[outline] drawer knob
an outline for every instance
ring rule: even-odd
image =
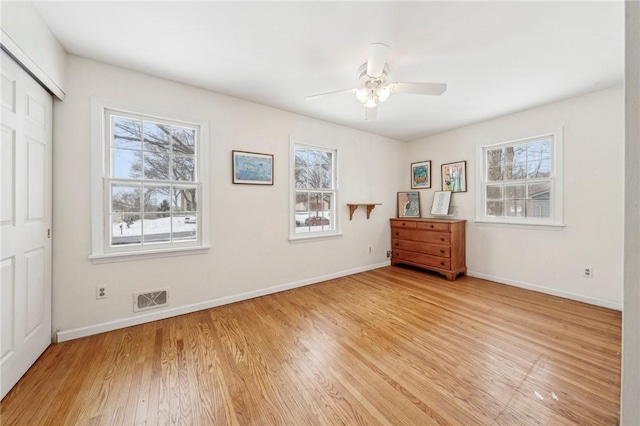
[[[433,228],[435,226],[432,224],[431,223],[430,228]]]
[[[440,250],[440,253],[443,254],[444,254],[444,250]]]
[[[444,242],[446,240],[443,238],[439,238],[441,239],[439,240]]]
[[[398,241],[397,243],[396,241],[395,246],[398,247],[399,245]]]
[[[402,225],[403,226],[407,225],[403,222]]]
[[[400,234],[397,232],[394,234],[397,236]]]
[[[440,264],[442,266],[444,266],[445,262],[444,264],[444,261],[441,261]]]

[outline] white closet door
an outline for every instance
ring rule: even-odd
[[[52,109],[52,97],[8,55],[1,51],[1,113],[0,188],[0,373],[0,398],[4,397],[51,343],[51,240],[48,235],[51,225]]]

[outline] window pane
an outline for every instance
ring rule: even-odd
[[[144,152],[144,175],[146,179],[163,180],[170,180],[169,171],[169,153],[162,153]]]
[[[551,159],[546,159],[544,160],[539,160],[528,163],[528,177],[532,178],[551,177]]]
[[[173,180],[180,181],[194,181],[195,177],[195,157],[191,156],[183,156],[175,155],[173,162]]]
[[[519,163],[507,164],[506,167],[505,180],[510,180],[525,179],[527,175],[527,167],[526,163],[522,162],[523,163]]]
[[[191,187],[187,188],[179,187],[174,187],[173,194],[173,209],[174,213],[176,212],[197,211],[196,194],[196,188]]]
[[[318,212],[318,214],[310,216],[306,219],[304,223],[311,228],[311,231],[315,231],[322,230],[324,225],[326,228],[330,228],[327,226],[330,225],[330,221],[325,215],[326,212]]]
[[[122,214],[117,214],[111,215],[112,233],[111,245],[126,245],[141,244],[142,242],[141,226],[140,215],[136,214],[120,213]]]
[[[296,148],[295,151],[295,167],[298,168],[303,168],[307,167],[308,163],[308,153],[306,149],[300,148]]]
[[[296,233],[306,232],[310,232],[307,224],[307,219],[311,216],[306,212],[302,213],[296,212],[295,216],[296,226]]]
[[[296,200],[295,211],[298,212],[308,212],[309,210],[309,196],[307,192],[303,192],[305,193],[296,193]]]
[[[503,216],[503,201],[487,201],[486,206],[486,216],[495,217],[499,217]]]
[[[487,199],[494,199],[501,200],[503,197],[503,186],[501,185],[488,185],[486,189],[486,195]]]
[[[142,160],[142,152],[138,151],[121,149],[112,149],[112,166],[111,177],[118,178],[138,178],[142,176],[142,170],[141,166]]]
[[[140,212],[141,204],[140,197],[141,199],[141,186],[137,185],[130,185],[112,184],[111,189],[111,213],[128,212]]]
[[[533,200],[526,200],[526,217],[535,218],[550,218],[550,200],[535,199]]]
[[[171,138],[171,126],[148,122],[144,122],[143,126],[144,146],[144,151],[161,152],[168,152]]]
[[[488,168],[497,167],[495,168],[500,168],[504,162],[503,151],[502,147],[501,149],[495,149],[487,150],[487,164]]]
[[[325,167],[325,170],[330,170],[333,163],[333,153],[329,152],[323,152],[322,155],[322,163]]]
[[[526,162],[526,158],[527,148],[526,143],[521,145],[517,145],[505,148],[505,163],[513,163]]]
[[[334,202],[334,194],[332,193],[324,193],[323,196],[323,206],[325,210],[333,210]]]
[[[318,211],[324,210],[324,206],[322,202],[322,193],[317,192],[313,192],[309,194],[310,202],[310,209],[308,209],[312,212],[320,212]]]
[[[552,144],[550,140],[542,141],[530,143],[527,147],[528,161],[534,161],[542,159],[551,159],[551,152]]]
[[[170,214],[170,187],[166,186],[145,186],[144,193],[144,213],[155,212],[153,213],[162,212],[161,217],[168,217]]]
[[[335,222],[333,218],[334,216],[333,211],[326,211],[322,212],[322,215],[325,220],[323,226],[323,230],[334,230],[335,228]]]
[[[495,166],[497,167],[492,167],[488,169],[487,177],[488,181],[499,181],[503,180],[504,176],[504,174],[502,166]]]
[[[322,152],[313,150],[309,150],[308,153],[308,165],[311,166],[321,166],[323,162],[322,156]]]
[[[113,136],[112,147],[117,148],[122,148],[140,150],[142,146],[142,121],[138,120],[128,119],[122,117],[112,116],[112,124]]]
[[[172,220],[173,228],[172,239],[174,242],[179,241],[188,241],[197,239],[197,217],[194,213],[189,215],[175,215]]]
[[[508,217],[525,217],[525,200],[506,200],[504,204],[504,215]]]
[[[161,214],[145,214],[142,228],[143,230],[143,240],[145,244],[151,243],[170,242],[171,238],[171,217],[162,217]]]
[[[532,183],[527,185],[528,193],[528,199],[545,200],[550,200],[550,182],[539,182],[537,183]]]
[[[525,188],[526,190],[525,184],[518,184],[516,185],[505,185],[505,198],[508,199],[524,199],[525,197]]]
[[[186,128],[177,127],[173,127],[172,140],[172,144],[173,152],[178,154],[191,155],[195,155],[195,130]]]

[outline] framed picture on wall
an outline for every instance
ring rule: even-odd
[[[251,152],[238,151],[234,150],[232,153],[232,164],[233,184],[273,185],[273,172],[274,156],[270,154],[255,153]]]
[[[411,189],[426,189],[431,188],[431,161],[423,161],[421,162],[411,163]]]
[[[397,206],[398,212],[398,217],[401,218],[407,217],[416,218],[420,218],[420,194],[416,190],[411,192],[398,192],[398,202]]]
[[[467,192],[466,171],[466,161],[459,161],[459,162],[443,164],[441,165],[442,173],[441,181],[442,183],[442,191],[461,192]]]

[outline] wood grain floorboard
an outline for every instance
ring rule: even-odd
[[[619,424],[621,312],[464,276],[451,283],[437,275],[405,267],[386,267],[259,298],[50,346],[0,404],[0,424],[7,425],[365,425],[613,425]]]

